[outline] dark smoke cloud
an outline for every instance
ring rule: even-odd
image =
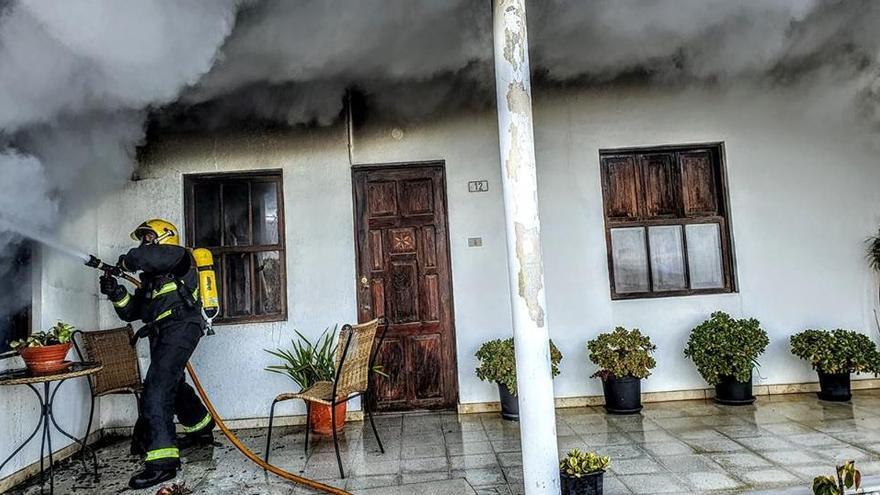
[[[235,30],[223,46],[219,62],[194,87],[188,88],[170,114],[189,113],[193,125],[212,127],[238,121],[265,120],[288,124],[333,122],[341,113],[345,88],[354,87],[366,92],[379,112],[417,118],[464,106],[492,104],[491,2],[474,0],[308,0],[297,2],[270,0],[252,4],[241,12]],[[544,82],[604,85],[624,77],[660,84],[705,84],[820,85],[836,92],[848,91],[847,101],[871,103],[866,114],[875,112],[878,49],[880,45],[880,2],[868,0],[592,0],[545,0],[529,2],[532,66]]]

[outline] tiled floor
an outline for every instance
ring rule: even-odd
[[[857,391],[851,404],[819,402],[812,393],[759,399],[754,406],[735,407],[721,406],[705,400],[647,404],[640,416],[610,416],[600,408],[558,409],[557,430],[560,453],[575,447],[597,451],[612,458],[610,470],[605,476],[605,494],[654,493],[735,493],[807,485],[816,474],[832,474],[835,460],[855,459],[864,476],[880,475],[880,391]],[[342,448],[348,479],[339,479],[331,440],[314,439],[308,456],[303,454],[303,427],[279,429],[273,438],[272,459],[279,467],[360,494],[523,494],[519,425],[501,420],[497,414],[457,416],[451,413],[386,415],[379,419],[380,434],[386,446],[386,454],[380,454],[369,427],[357,422],[347,425]],[[292,494],[313,493],[266,474],[243,458],[224,438],[214,446],[194,450],[185,456],[185,467],[180,476],[196,494]],[[119,493],[138,462],[127,455],[126,440],[107,440],[99,452],[102,480],[96,485],[82,474],[81,464],[66,462],[56,478],[56,493]],[[261,453],[266,432],[261,430],[241,431],[244,442]],[[11,491],[16,495],[39,493],[39,486],[29,485]]]

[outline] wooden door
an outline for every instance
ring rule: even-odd
[[[375,410],[437,409],[454,407],[457,402],[457,374],[448,239],[444,168],[442,164],[357,168],[353,173],[358,273],[357,287],[360,322],[383,317],[379,332],[387,325],[387,334],[375,360],[389,377],[374,375]]]

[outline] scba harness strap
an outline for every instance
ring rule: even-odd
[[[174,305],[157,315],[152,321],[147,323],[136,332],[130,340],[130,344],[134,347],[139,339],[156,335],[159,328],[158,324],[168,318],[176,315],[180,315],[182,307],[191,310],[200,309],[200,302],[198,296],[198,288],[190,290],[182,279],[174,278],[167,276],[163,279],[173,278],[170,282],[166,282],[160,285],[155,289],[148,293],[150,299],[155,299],[176,292],[180,298],[182,302]]]

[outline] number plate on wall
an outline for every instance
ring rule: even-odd
[[[488,192],[488,180],[480,180],[478,181],[468,181],[468,191],[471,193],[484,192]]]

